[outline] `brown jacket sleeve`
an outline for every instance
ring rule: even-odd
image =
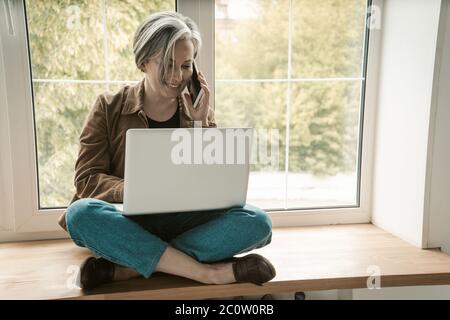
[[[75,177],[74,182],[76,189],[77,196],[80,198],[94,198],[110,202],[123,202],[123,178],[117,177],[110,174],[110,162],[109,145],[108,130],[105,111],[105,100],[102,94],[97,99],[92,108],[80,136],[80,145],[78,157],[75,166]]]

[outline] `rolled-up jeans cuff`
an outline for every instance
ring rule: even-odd
[[[168,244],[164,242],[163,242],[156,251],[157,252],[152,252],[152,258],[150,262],[146,261],[142,264],[136,267],[136,270],[147,279],[149,278],[156,268],[157,265],[161,257],[165,251],[168,246]]]

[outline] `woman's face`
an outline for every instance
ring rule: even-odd
[[[191,40],[179,40],[175,43],[174,50],[174,55],[175,61],[170,60],[167,74],[165,80],[166,84],[161,84],[159,80],[159,68],[162,61],[160,56],[150,60],[145,66],[145,75],[148,81],[148,83],[154,92],[159,92],[163,97],[172,98],[179,96],[187,84],[192,75],[193,71],[194,47]]]

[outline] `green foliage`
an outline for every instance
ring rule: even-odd
[[[356,170],[361,80],[352,81],[292,82],[290,89],[287,84],[278,82],[258,83],[220,83],[216,85],[216,112],[219,124],[251,126],[258,128],[274,128],[280,131],[280,170],[284,169],[285,161],[286,117],[288,98],[290,98],[289,172],[305,172],[324,176]],[[362,0],[294,0],[292,4],[292,79],[305,78],[361,77],[361,68],[365,30],[364,25],[366,1]],[[225,32],[216,32],[216,79],[286,79],[288,75],[288,0],[258,0],[259,12],[257,19],[236,23],[232,30]]]
[[[349,81],[303,82],[256,82],[242,83],[216,82],[216,117],[220,126],[252,126],[256,128],[278,129],[280,138],[279,161],[280,170],[284,170],[285,162],[286,121],[287,101],[291,101],[289,131],[289,171],[294,172],[307,172],[319,175],[331,175],[356,169],[359,133],[359,116],[361,80]],[[163,10],[174,10],[174,0],[106,0],[107,8],[105,12],[101,0],[26,0],[33,79],[120,80],[138,80],[143,76],[135,67],[132,51],[132,38],[138,25],[148,13]],[[108,85],[87,83],[50,83],[34,82],[34,91],[40,197],[41,207],[66,206],[73,194],[73,172],[78,149],[78,138],[88,111],[98,94],[106,90],[117,90],[122,84]],[[293,12],[291,78],[361,77],[364,34],[365,0],[293,0]],[[216,79],[288,79],[289,5],[288,0],[250,0],[257,6],[257,18],[237,20],[223,29],[221,24],[216,25]],[[254,170],[270,169],[262,165],[255,165]],[[106,42],[105,40],[104,13],[106,13]]]

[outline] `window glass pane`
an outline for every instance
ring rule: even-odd
[[[104,65],[103,60],[104,56],[103,45],[102,5],[102,1],[57,1],[34,0],[26,2],[28,27],[29,45],[31,56],[33,79],[102,79],[104,74]]]
[[[275,171],[253,166],[249,185],[248,200],[266,209],[280,207],[285,209],[348,206],[358,205],[359,169],[358,157],[361,125],[360,120],[365,72],[362,68],[365,48],[365,34],[366,0],[278,0],[257,1],[215,0],[215,24],[216,112],[218,125],[231,126],[254,126],[256,130],[269,127],[280,129],[279,168]],[[289,161],[285,161],[286,147]]]
[[[284,83],[248,83],[238,81],[233,83],[228,82],[222,83],[217,81],[215,90],[216,96],[216,117],[221,127],[254,127],[256,136],[255,146],[256,150],[256,156],[251,168],[248,191],[248,201],[255,205],[272,209],[284,207],[285,195],[285,181],[284,177],[285,159],[285,98],[288,86]]]
[[[288,0],[282,0],[278,1],[268,0],[216,0],[215,28],[215,75],[216,79],[262,79],[285,78],[287,74],[288,23]]]
[[[292,4],[293,27],[292,32],[292,78],[335,77],[361,77],[361,71],[364,45],[365,23],[366,0],[294,0]]]
[[[292,85],[292,99],[289,148],[288,207],[292,208],[338,206],[357,206],[357,155],[359,139],[359,105],[361,85],[361,81],[330,81],[332,82],[298,83]]]
[[[74,194],[73,179],[75,162],[78,150],[78,137],[84,123],[87,113],[92,106],[97,96],[107,90],[113,91],[123,87],[122,83],[108,84],[109,80],[134,81],[141,79],[142,74],[136,70],[132,48],[132,41],[135,30],[144,17],[150,13],[162,10],[175,10],[175,0],[92,0],[88,1],[78,0],[61,0],[57,1],[34,0],[26,2],[29,43],[33,81],[34,106],[36,126],[39,198],[41,208],[66,207]]]
[[[49,83],[34,82],[36,131],[36,135],[38,163],[40,203],[41,207],[54,207],[68,205],[75,191],[73,184],[74,172],[74,167],[78,150],[78,138],[89,110],[99,92],[104,91],[104,85],[100,84]]]

